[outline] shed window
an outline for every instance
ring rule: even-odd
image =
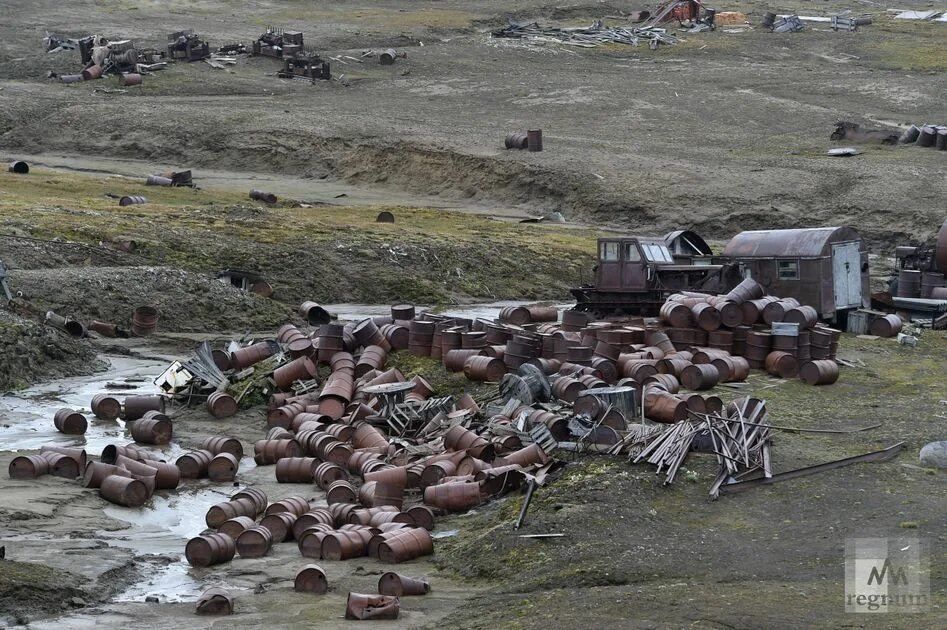
[[[634,243],[625,243],[625,262],[640,262],[641,256],[636,244]]]
[[[799,280],[800,277],[799,272],[799,263],[795,260],[777,260],[777,266],[778,276],[779,280]]]
[[[603,242],[600,246],[600,259],[605,262],[617,262],[619,259],[619,242]]]

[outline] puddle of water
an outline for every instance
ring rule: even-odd
[[[119,356],[102,356],[110,365],[106,371],[88,376],[59,379],[0,397],[0,415],[3,419],[0,428],[0,450],[10,451],[39,449],[43,445],[51,444],[59,446],[84,448],[91,454],[98,455],[107,444],[132,442],[125,435],[124,424],[121,420],[105,421],[94,417],[89,408],[92,397],[98,393],[110,393],[121,399],[128,395],[158,393],[152,381],[168,365],[161,361]],[[66,435],[58,432],[53,423],[54,412],[63,407],[74,408],[84,413],[89,421],[89,428],[84,436]],[[109,383],[128,385],[129,389],[110,389],[105,386]]]

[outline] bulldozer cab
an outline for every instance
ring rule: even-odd
[[[646,291],[653,283],[655,276],[655,266],[663,264],[673,264],[673,257],[665,244],[655,241],[648,241],[634,237],[624,238],[603,238],[598,240],[598,264],[596,270],[596,287],[603,290],[634,291]]]

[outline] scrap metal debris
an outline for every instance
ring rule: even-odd
[[[667,29],[654,26],[632,27],[607,27],[600,19],[587,27],[542,27],[538,22],[524,23],[509,22],[505,28],[496,30],[491,33],[492,38],[507,38],[524,39],[535,43],[550,42],[579,47],[592,48],[611,43],[637,46],[642,42],[662,43],[672,45],[682,40],[667,32]]]

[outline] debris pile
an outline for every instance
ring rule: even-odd
[[[189,29],[177,32],[168,35],[168,57],[174,60],[189,61],[199,61],[210,57],[210,49],[209,44]]]
[[[292,57],[303,50],[303,35],[301,31],[290,30],[269,26],[263,34],[252,43],[252,54],[273,57],[280,59]]]
[[[121,86],[139,85],[142,81],[142,75],[163,69],[167,66],[167,53],[154,49],[138,49],[131,40],[111,40],[99,35],[90,36],[75,40],[48,34],[45,39],[47,52],[57,52],[63,50],[79,50],[83,68],[81,73],[58,76],[61,82],[69,84],[98,79],[108,74],[118,75]],[[58,75],[50,74],[54,78]]]
[[[677,37],[667,32],[667,29],[654,26],[643,26],[639,28],[608,27],[600,20],[587,27],[564,28],[540,26],[537,22],[527,23],[517,23],[510,21],[506,27],[493,31],[491,35],[494,38],[508,38],[523,39],[532,42],[552,42],[571,46],[591,48],[612,43],[636,46],[643,41],[647,42],[653,49],[660,43],[672,45],[681,41]]]

